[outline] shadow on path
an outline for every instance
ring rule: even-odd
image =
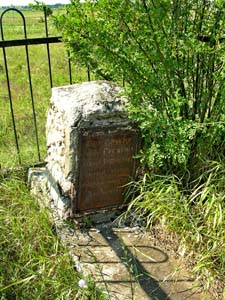
[[[148,296],[149,296],[151,300],[171,300],[167,294],[160,286],[157,280],[153,278],[149,272],[145,270],[145,269],[139,261],[135,256],[123,242],[113,231],[110,227],[101,229],[101,233],[104,238],[108,244],[114,251],[128,270],[134,277]],[[167,255],[163,253],[165,256],[165,261],[168,260]]]

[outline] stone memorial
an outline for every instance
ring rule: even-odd
[[[53,88],[50,106],[48,113],[46,129],[47,137],[47,162],[46,166],[42,172],[43,177],[45,178],[49,196],[53,199],[54,204],[57,208],[59,213],[62,217],[73,217],[83,212],[92,212],[107,208],[117,207],[122,205],[124,201],[123,193],[126,185],[135,174],[136,166],[136,161],[134,157],[138,149],[138,131],[133,122],[128,119],[125,108],[127,100],[122,94],[122,90],[112,82],[104,81],[93,81],[61,87]],[[35,172],[32,171],[30,177],[33,185]]]

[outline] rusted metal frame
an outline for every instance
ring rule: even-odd
[[[38,160],[40,161],[41,160],[40,155],[39,140],[38,135],[37,124],[35,108],[34,101],[32,84],[30,68],[29,54],[28,49],[28,45],[25,45],[26,58],[27,62],[27,66],[29,83],[31,99],[32,110],[33,118],[35,133],[36,143],[38,155]],[[20,147],[19,148],[18,137],[16,127],[12,101],[10,83],[8,73],[7,60],[6,58],[5,47],[3,47],[3,54],[4,58],[6,75],[7,81],[8,93],[10,101],[10,107],[11,113],[14,132],[16,146],[19,160],[19,162],[21,165]],[[0,17],[1,33],[1,37],[4,42],[4,34],[2,20],[6,12],[10,11],[14,11],[16,12],[21,16],[23,24],[24,38],[27,39],[26,24],[25,18],[22,12],[15,8],[11,8],[7,9],[2,13]]]
[[[82,164],[78,163],[77,170],[76,179],[75,177],[76,187],[76,196],[75,194],[72,200],[72,206],[71,204],[73,214],[77,214],[79,211],[79,202],[81,190],[80,189],[80,177],[81,165]],[[78,150],[78,161],[80,162],[82,150],[81,147],[82,142],[81,137],[83,133],[83,129],[80,129],[78,132],[78,142],[77,146]]]

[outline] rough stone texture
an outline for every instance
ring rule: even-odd
[[[71,179],[75,179],[77,167],[77,148],[78,138],[76,130],[78,128],[102,127],[110,125],[114,125],[118,126],[130,123],[124,111],[125,98],[120,96],[121,90],[114,83],[103,81],[89,82],[62,87],[57,87],[52,89],[51,105],[48,114],[46,129],[47,139],[47,156],[48,168],[57,181],[61,186],[66,196],[71,190]]]
[[[94,81],[62,87],[53,88],[46,128],[47,140],[47,161],[46,176],[48,177],[50,193],[52,193],[52,198],[58,203],[61,211],[65,210],[66,215],[72,215],[73,202],[75,201],[77,190],[77,180],[79,169],[79,140],[81,129],[102,128],[113,127],[131,129],[132,123],[128,119],[124,109],[127,101],[125,97],[121,96],[122,90],[113,83],[105,81]]]
[[[118,229],[113,227],[109,224],[105,224],[101,226],[93,227],[86,231],[78,230],[70,231],[69,235],[61,233],[62,241],[66,244],[71,254],[74,258],[75,264],[78,270],[81,270],[84,274],[89,275],[94,279],[97,285],[102,287],[108,291],[111,300],[127,300],[131,299],[140,300],[184,300],[188,299],[193,300],[212,300],[213,297],[203,290],[201,286],[186,269],[181,259],[174,256],[162,247],[157,246],[157,240],[151,236],[151,232],[138,228],[133,229],[131,228]]]
[[[39,196],[39,200],[40,205],[53,209],[61,219],[68,219],[71,217],[70,212],[70,199],[62,194],[58,186],[54,180],[52,180],[52,177],[46,168],[42,167],[43,168],[30,168],[28,172],[28,184],[30,188],[32,195]]]

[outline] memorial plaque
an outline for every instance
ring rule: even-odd
[[[138,135],[136,130],[132,129],[120,129],[115,130],[109,129],[90,130],[80,131],[80,151],[79,156],[80,166],[78,178],[78,196],[75,210],[78,211],[90,210],[116,206],[123,204],[123,194],[125,187],[124,187],[134,175],[135,167],[135,159],[132,157],[137,153],[138,143]]]

